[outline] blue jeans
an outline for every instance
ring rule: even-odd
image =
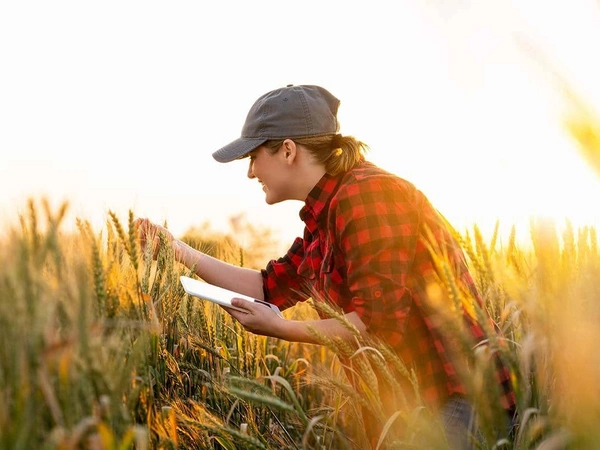
[[[446,435],[449,445],[452,450],[470,450],[475,448],[473,441],[477,436],[477,432],[475,416],[473,409],[470,403],[466,398],[459,396],[453,396],[442,408],[440,412],[440,419]]]
[[[465,398],[461,396],[453,396],[443,407],[440,412],[440,419],[444,429],[449,445],[452,450],[472,450],[478,447],[475,443],[484,444],[484,439],[478,428],[475,414],[471,403]],[[514,431],[515,417],[507,412],[508,429],[498,430],[497,439],[508,438]]]

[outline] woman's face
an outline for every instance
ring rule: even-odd
[[[285,154],[281,149],[274,154],[270,154],[266,147],[261,146],[249,153],[249,166],[247,175],[251,179],[256,178],[261,185],[266,196],[265,200],[267,204],[275,204],[285,200],[292,199],[292,181],[290,178],[289,166],[286,162]]]

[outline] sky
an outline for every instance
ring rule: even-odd
[[[347,0],[179,2],[135,1],[26,1],[0,3],[0,226],[5,230],[25,211],[27,199],[48,198],[55,207],[66,200],[70,206],[66,228],[80,217],[101,228],[111,210],[126,221],[128,212],[167,224],[177,236],[208,221],[215,229],[227,230],[230,217],[240,215],[255,226],[271,228],[283,243],[302,233],[298,201],[266,206],[260,184],[246,177],[247,162],[217,163],[210,154],[239,136],[248,109],[263,93],[288,84],[320,84],[340,99],[341,133],[353,135],[370,145],[369,160],[413,182],[459,230],[477,224],[485,233],[499,220],[503,230],[515,224],[525,234],[531,217],[550,217],[561,223],[567,218],[577,226],[600,225],[600,209],[595,207],[600,190],[600,179],[584,162],[562,124],[567,105],[556,74],[595,109],[600,108],[600,65],[596,64],[600,39],[600,3],[596,0],[459,0],[351,1]]]

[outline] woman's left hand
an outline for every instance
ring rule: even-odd
[[[270,308],[258,303],[239,298],[232,298],[232,306],[243,309],[248,312],[244,312],[225,307],[229,314],[239,321],[246,330],[255,334],[280,338],[281,336],[281,328],[286,321]]]

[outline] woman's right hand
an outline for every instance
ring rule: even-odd
[[[147,250],[148,246],[150,246],[154,260],[156,260],[158,255],[162,238],[163,242],[168,242],[170,246],[175,239],[172,233],[166,228],[160,225],[156,224],[145,218],[139,218],[134,221],[134,226],[137,232],[138,239],[142,250],[145,254]]]

